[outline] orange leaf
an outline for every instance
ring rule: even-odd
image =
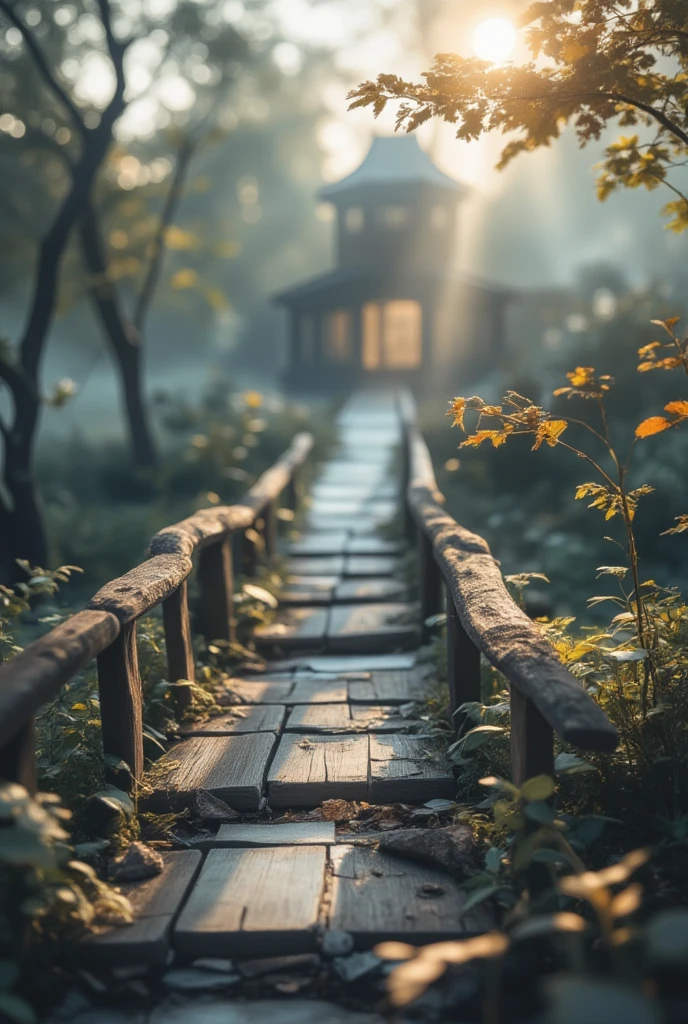
[[[668,429],[672,426],[671,422],[664,417],[659,416],[655,416],[647,419],[640,423],[636,429],[635,433],[636,437],[641,438],[648,437]]]
[[[688,401],[684,400],[679,400],[668,403],[665,407],[665,411],[671,414],[684,417],[688,417]]]

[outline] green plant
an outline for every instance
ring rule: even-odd
[[[0,783],[0,1013],[4,1019],[29,1024],[37,1020],[32,1004],[37,995],[36,974],[40,970],[43,981],[49,981],[48,972],[55,967],[65,944],[73,944],[89,930],[102,925],[124,924],[132,920],[131,906],[124,897],[97,877],[92,868],[74,858],[65,826],[72,815],[54,794],[39,794],[34,798],[22,787],[13,783]]]

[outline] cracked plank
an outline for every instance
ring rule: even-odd
[[[456,793],[456,783],[450,768],[444,757],[432,749],[433,739],[429,737],[394,734],[387,735],[370,734],[370,801],[377,803],[408,802],[422,802],[436,798],[454,799]]]
[[[366,800],[368,796],[369,762],[368,737],[363,735],[347,736],[317,736],[309,737],[292,734],[282,737],[268,776],[268,801],[272,808],[295,807],[316,807],[326,799]]]
[[[175,928],[175,947],[186,957],[217,956],[265,957],[278,954],[307,952],[316,948],[318,915],[326,862],[326,848],[322,846],[292,846],[255,849],[216,849],[211,851]]]
[[[276,704],[245,704],[240,706],[230,707],[225,714],[219,715],[202,720],[195,720],[181,723],[179,729],[181,736],[218,736],[243,733],[277,732],[281,729],[285,711],[284,707]]]

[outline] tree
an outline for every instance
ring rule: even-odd
[[[505,144],[498,167],[503,168],[519,154],[552,144],[570,123],[582,147],[598,139],[612,122],[631,131],[606,147],[597,182],[598,197],[603,200],[619,187],[669,188],[675,196],[665,207],[671,229],[678,232],[688,229],[688,193],[678,182],[688,159],[688,7],[684,0],[550,0],[531,4],[521,19],[532,59],[521,66],[496,66],[479,59],[449,54],[438,55],[422,83],[411,83],[389,73],[364,83],[350,94],[351,108],[371,106],[377,117],[390,102],[398,102],[397,125],[410,132],[434,116],[458,126],[457,137],[468,142],[493,129],[516,136]]]

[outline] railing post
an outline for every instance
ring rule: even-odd
[[[519,787],[528,779],[540,775],[553,775],[554,769],[553,730],[532,702],[512,685],[510,689],[511,733],[511,753],[512,781]]]
[[[258,557],[256,544],[254,539],[248,535],[248,531],[244,531],[241,535],[241,570],[243,575],[250,578],[255,577],[257,573]],[[255,536],[255,528],[251,529]]]
[[[195,670],[188,604],[188,580],[184,580],[173,594],[162,603],[162,608],[166,647],[169,681],[174,683],[183,680],[195,681]],[[192,703],[192,696],[189,688],[179,688],[176,702],[179,709],[188,708]]]
[[[403,522],[404,534],[411,542],[414,538],[416,528],[414,518],[412,514],[408,497],[408,490],[410,483],[411,476],[410,453],[410,441],[409,430],[406,426],[403,431],[401,457],[402,461],[401,474],[401,499],[403,514]]]
[[[235,625],[233,611],[233,576],[231,542],[227,535],[222,541],[214,543],[202,549],[200,553],[198,568],[198,575],[200,595],[199,606],[199,615],[201,631],[207,642],[215,640],[233,641],[235,637]]]
[[[34,794],[37,790],[35,751],[35,721],[32,716],[0,751],[0,778],[9,782],[15,782],[23,786],[28,792]]]
[[[287,505],[296,513],[299,507],[301,495],[301,480],[299,468],[294,468],[285,490],[285,496]]]
[[[430,638],[432,630],[425,624],[427,619],[441,611],[442,586],[442,579],[439,567],[434,557],[434,551],[432,542],[420,527],[418,533],[419,552],[420,598],[423,642],[427,642]]]
[[[269,561],[275,556],[277,545],[277,526],[276,505],[275,500],[271,500],[266,506],[263,512],[263,533],[265,548],[265,556]]]
[[[450,701],[450,711],[455,732],[459,729],[461,723],[456,712],[464,703],[481,701],[481,675],[480,652],[466,633],[458,615],[451,590],[447,586],[446,593],[447,625],[447,667]]]
[[[102,740],[104,753],[123,760],[128,765],[134,780],[138,780],[142,776],[144,759],[143,750],[142,693],[139,671],[137,645],[137,624],[135,620],[123,625],[120,634],[97,658]]]

